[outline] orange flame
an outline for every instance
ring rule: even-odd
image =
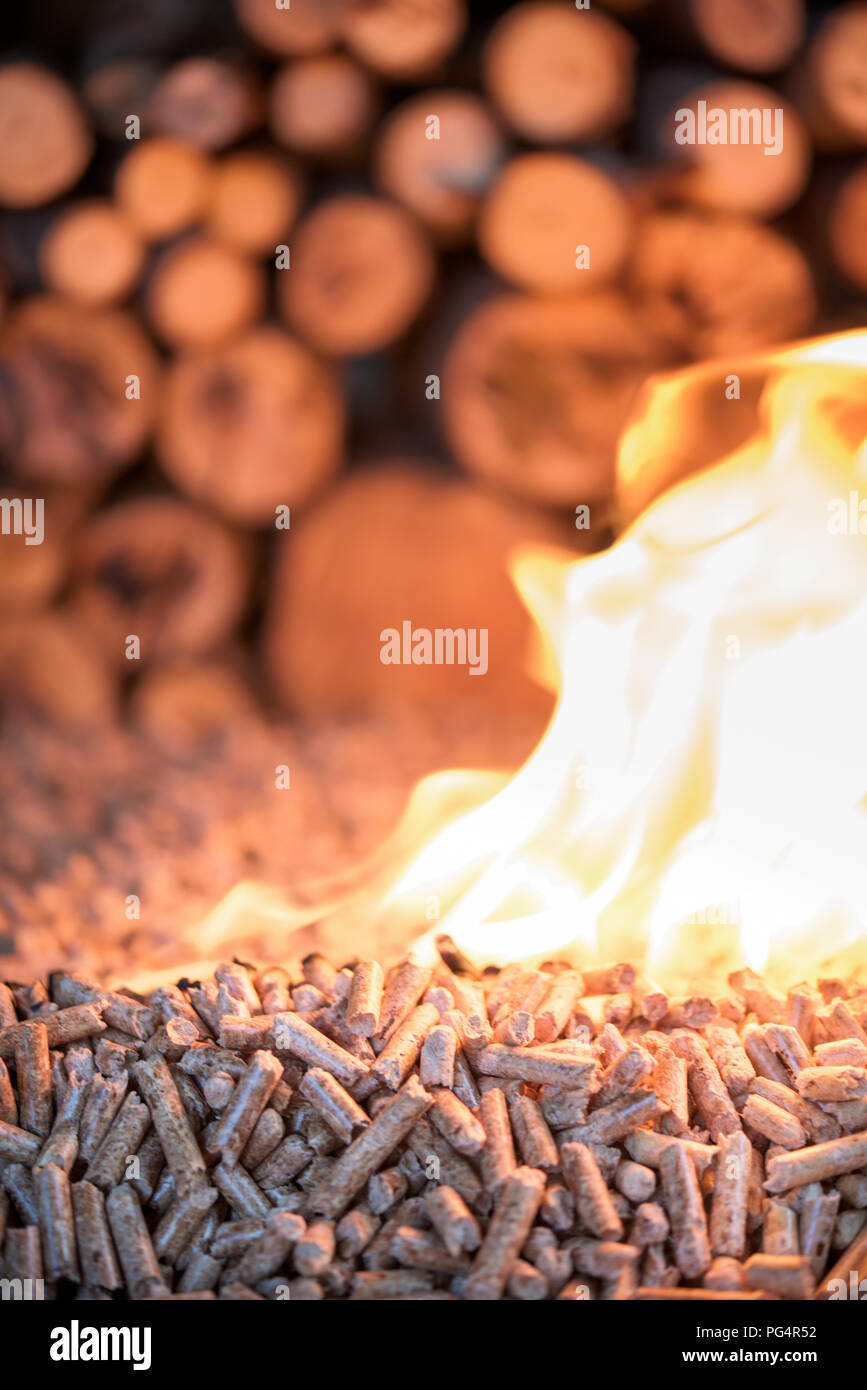
[[[655,499],[606,552],[577,560],[536,552],[517,557],[516,584],[545,634],[559,672],[558,705],[537,750],[510,781],[490,774],[442,773],[419,784],[397,835],[347,894],[332,895],[334,931],[347,951],[363,917],[404,943],[424,928],[449,932],[466,952],[484,961],[570,955],[579,961],[632,959],[671,988],[704,983],[744,962],[777,978],[867,964],[867,499],[862,529],[858,488],[867,476],[867,331],[809,342],[743,365],[743,380],[756,383],[753,431],[716,461],[706,439],[738,436],[725,413],[748,409],[725,395],[730,369],[717,364],[656,382],[621,445],[617,474],[623,498],[652,495],[673,471],[710,464]],[[697,409],[705,432],[677,467],[671,462]],[[717,420],[707,418],[708,389],[717,401]]]
[[[794,971],[867,962],[867,499],[861,521],[859,487],[867,476],[867,334],[858,331],[780,352],[769,364],[756,434],[722,460],[656,499],[607,552],[567,564],[527,554],[514,567],[518,587],[551,641],[562,675],[559,703],[542,743],[517,775],[484,805],[446,825],[399,878],[389,898],[441,908],[441,924],[469,953],[498,960],[572,949],[582,958],[644,958],[649,972],[683,983],[741,963],[793,978]],[[694,372],[659,383],[622,443],[618,474],[624,491],[649,457],[665,450],[666,432],[697,388]],[[716,369],[722,411],[739,407],[725,398],[726,372]]]

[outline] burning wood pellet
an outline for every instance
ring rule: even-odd
[[[348,996],[346,1017],[349,1030],[363,1037],[370,1037],[378,1032],[383,990],[383,970],[377,961],[358,962],[353,971]]]
[[[205,1171],[205,1161],[192,1129],[174,1080],[163,1058],[157,1055],[134,1065],[133,1073],[140,1087],[163,1151],[167,1166],[174,1176],[178,1192],[186,1191],[189,1186],[201,1179]]]
[[[851,1244],[825,1275],[815,1292],[815,1296],[819,1298],[828,1297],[835,1287],[835,1281],[842,1280],[845,1286],[850,1287],[854,1281],[856,1288],[867,1272],[867,1229],[862,1228],[859,1234],[855,1236]]]
[[[527,1095],[516,1095],[509,1106],[512,1127],[522,1159],[527,1166],[541,1169],[546,1172],[554,1172],[560,1168],[560,1157],[556,1143],[537,1102]]]
[[[8,1277],[24,1280],[37,1281],[43,1279],[43,1268],[39,1226],[33,1224],[9,1230],[6,1235],[5,1264]]]
[[[46,1028],[39,1023],[23,1031],[15,1043],[15,1066],[18,1079],[18,1104],[19,1120],[21,1127],[46,1137],[51,1126],[53,1107],[48,1039]]]
[[[126,1097],[97,1147],[85,1171],[84,1178],[104,1191],[108,1191],[120,1181],[129,1156],[137,1154],[141,1143],[151,1124],[149,1109],[133,1091]]]
[[[442,1088],[435,1095],[434,1103],[429,1113],[430,1120],[456,1152],[472,1158],[480,1153],[487,1139],[483,1125],[454,1093]]]
[[[370,1070],[373,1077],[393,1091],[398,1089],[417,1060],[423,1043],[429,1031],[438,1022],[440,1015],[432,1004],[421,1004],[412,1011],[394,1030]]]
[[[623,1226],[603,1177],[591,1151],[586,1145],[569,1143],[563,1146],[561,1153],[564,1174],[574,1200],[576,1213],[582,1225],[603,1241],[618,1241],[623,1232]]]
[[[741,1128],[741,1122],[732,1099],[718,1070],[700,1039],[693,1035],[683,1035],[679,1028],[672,1040],[672,1045],[676,1053],[688,1061],[688,1085],[699,1117],[716,1143],[722,1135],[734,1133]]]
[[[863,1008],[844,988],[831,1000],[821,1041],[769,1016],[787,1008],[756,978],[738,975],[734,997],[748,993],[748,1012],[714,1003],[721,1022],[685,1024],[683,1004],[660,1015],[654,991],[644,991],[655,1017],[634,1039],[586,1001],[614,997],[635,978],[625,966],[603,970],[489,971],[481,994],[471,963],[455,956],[443,977],[413,957],[391,969],[381,1006],[363,982],[383,977],[376,963],[366,962],[355,1000],[365,1031],[338,1035],[380,1045],[365,1062],[328,1035],[353,992],[356,965],[345,977],[321,956],[312,956],[298,975],[231,963],[207,978],[133,997],[58,977],[53,981],[54,1013],[40,989],[6,991],[0,1047],[6,1055],[0,1140],[0,1245],[5,1271],[38,1270],[51,1296],[144,1298],[213,1293],[224,1298],[391,1299],[442,1298],[531,1300],[564,1298],[575,1273],[605,1299],[819,1298],[838,1269],[863,1271],[867,1123],[842,1133],[840,1113],[851,1097]],[[482,1024],[531,1000],[558,1038],[526,1045],[491,1042]],[[784,1082],[755,1071],[750,1047],[757,1038],[784,1072]],[[284,1006],[303,990],[316,990],[321,1002],[303,1015]],[[124,1043],[100,1038],[109,1008],[120,1030]]]
[[[501,1297],[512,1268],[531,1226],[538,1208],[545,1185],[545,1177],[539,1170],[524,1167],[516,1169],[503,1186],[492,1217],[464,1287],[464,1297],[473,1300],[493,1300]]]
[[[486,1135],[481,1164],[482,1177],[487,1189],[496,1194],[517,1166],[513,1137],[506,1098],[502,1089],[495,1087],[484,1092],[479,1101],[479,1116]]]
[[[442,1086],[452,1088],[454,1084],[458,1040],[455,1031],[446,1024],[438,1024],[429,1031],[422,1045],[419,1062],[419,1072],[422,1083],[425,1087]]]
[[[745,1134],[738,1132],[721,1138],[715,1172],[715,1182],[712,1200],[709,1234],[712,1255],[742,1259],[746,1248],[746,1234],[749,1196],[751,1148],[750,1142]]]
[[[795,1116],[773,1102],[758,1095],[749,1095],[746,1100],[742,1113],[743,1119],[752,1129],[772,1142],[786,1149],[798,1149],[804,1145],[806,1138],[805,1130]]]
[[[711,1259],[704,1203],[695,1170],[688,1154],[682,1146],[675,1144],[666,1149],[660,1159],[660,1171],[672,1229],[672,1239],[675,1261],[682,1274],[688,1278],[699,1278],[710,1265]]]
[[[48,1280],[69,1279],[76,1282],[80,1279],[70,1186],[67,1174],[55,1165],[44,1165],[34,1170],[35,1196],[43,1249],[43,1264]]]
[[[18,1103],[9,1075],[9,1071],[5,1063],[0,1059],[0,1121],[15,1124],[18,1118]]]
[[[282,1074],[282,1065],[272,1053],[259,1051],[253,1054],[248,1064],[246,1075],[236,1087],[222,1116],[212,1142],[213,1149],[221,1153],[223,1163],[229,1165],[238,1162],[255,1126]]]
[[[425,1195],[425,1208],[431,1222],[446,1247],[452,1255],[458,1255],[463,1251],[474,1252],[482,1242],[479,1224],[466,1205],[459,1193],[446,1185],[430,1186]]]
[[[344,1086],[350,1087],[366,1076],[368,1068],[305,1020],[292,1013],[277,1015],[273,1027],[274,1046],[277,1050],[290,1053],[311,1066],[320,1067],[333,1075]]]
[[[686,1059],[677,1055],[669,1046],[662,1046],[656,1051],[652,1085],[666,1111],[661,1123],[661,1128],[665,1133],[673,1135],[683,1134],[689,1130],[688,1067]]]
[[[184,1196],[175,1198],[168,1207],[153,1232],[154,1249],[158,1257],[164,1264],[175,1265],[204,1218],[216,1202],[218,1195],[214,1188],[194,1188]]]
[[[654,1092],[639,1088],[633,1092],[629,1092],[607,1105],[601,1106],[590,1114],[586,1122],[569,1131],[569,1137],[577,1141],[589,1143],[599,1143],[609,1145],[644,1130],[644,1126],[662,1112],[663,1106]]]
[[[797,1299],[808,1299],[813,1291],[814,1279],[808,1258],[798,1255],[778,1255],[756,1254],[747,1260],[743,1269],[749,1287],[780,1296]]]
[[[854,1172],[867,1165],[867,1131],[848,1135],[790,1153],[775,1156],[768,1160],[765,1187],[768,1192],[773,1194],[785,1192],[811,1182],[821,1182],[850,1172]]]

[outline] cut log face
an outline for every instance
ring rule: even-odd
[[[581,11],[556,3],[534,0],[509,8],[494,27],[483,52],[483,74],[487,90],[511,127],[526,139],[541,143],[557,143],[594,138],[611,133],[629,117],[632,107],[635,40],[615,21],[592,10]]]
[[[809,176],[811,160],[810,142],[799,112],[777,92],[763,85],[733,79],[709,83],[691,92],[688,98],[666,117],[665,139],[677,161],[686,167],[685,172],[672,174],[672,191],[696,205],[716,210],[771,218],[790,207],[802,195]]]
[[[167,250],[154,268],[147,290],[146,303],[149,318],[157,335],[172,347],[206,347],[229,339],[257,317],[265,306],[265,282],[262,268],[243,253],[211,236],[196,235]]]
[[[377,178],[384,191],[417,215],[442,242],[460,241],[472,228],[481,199],[491,184],[506,154],[502,135],[486,103],[469,93],[439,90],[403,102],[386,121],[380,132],[374,159]]]
[[[495,297],[467,317],[448,350],[444,367],[443,400],[445,430],[454,454],[470,472],[523,498],[566,507],[604,499],[612,491],[616,440],[640,386],[648,374],[671,360],[671,355],[621,295],[608,293],[562,300],[513,295]]]
[[[627,255],[631,237],[631,214],[628,201],[612,179],[586,162],[567,155],[539,153],[516,157],[505,166],[486,200],[480,216],[478,236],[480,250],[487,262],[506,280],[522,288],[553,293],[575,293],[610,282],[620,272]]]
[[[867,140],[867,5],[858,2],[840,6],[826,17],[807,52],[799,86],[810,127],[819,144],[825,148],[844,149],[863,145]]]
[[[867,288],[867,162],[860,164],[843,182],[830,208],[828,229],[831,249],[837,268],[854,284],[863,290]]]
[[[377,114],[379,103],[377,91],[371,76],[347,55],[337,53],[305,58],[286,64],[276,74],[269,93],[269,125],[274,138],[289,148],[314,158],[352,157],[363,144]]]
[[[467,16],[465,0],[391,0],[347,0],[338,10],[338,23],[340,36],[352,53],[369,67],[392,81],[414,80],[434,70],[457,45],[466,29]]]
[[[508,714],[524,711],[546,714],[550,700],[524,673],[532,626],[509,578],[506,559],[521,543],[566,543],[569,532],[554,522],[439,476],[406,471],[394,465],[356,473],[314,509],[284,546],[275,575],[265,633],[265,661],[275,691],[287,706],[301,711],[344,710],[369,704],[440,709],[456,705]],[[406,620],[416,629],[486,629],[487,671],[474,678],[467,663],[383,662],[383,631],[401,628]]]
[[[278,277],[277,296],[289,324],[317,349],[339,356],[377,351],[396,339],[408,328],[427,299],[433,285],[434,263],[430,248],[414,221],[401,209],[385,200],[356,196],[329,199],[301,221],[293,237],[291,269]]]
[[[130,657],[126,647],[130,636],[139,638],[139,651],[131,659],[146,662],[208,653],[231,632],[243,611],[249,583],[247,546],[220,522],[171,497],[149,497],[121,503],[99,514],[82,532],[73,560],[72,607],[110,660],[120,667]]]
[[[36,714],[63,728],[76,727],[101,728],[117,717],[117,682],[108,665],[100,657],[88,633],[65,613],[45,613],[33,615],[0,617],[0,711],[7,715]]]
[[[0,69],[0,204],[12,208],[33,208],[48,202],[73,186],[81,176],[93,153],[93,140],[76,98],[63,81],[52,73],[31,63],[11,63]]]
[[[646,219],[639,227],[629,282],[649,323],[677,349],[698,358],[732,352],[748,352],[798,336],[807,331],[817,307],[809,265],[796,245],[771,229],[744,218],[685,212],[659,212]]]
[[[152,91],[144,119],[147,132],[183,140],[208,153],[221,150],[247,134],[257,123],[261,113],[261,95],[253,76],[242,67],[219,59],[195,57],[183,61],[170,68]]]
[[[51,524],[53,518],[50,506],[44,508],[40,539],[37,544],[24,533],[3,534],[0,540],[0,614],[17,614],[39,610],[47,604],[57,591],[62,580],[65,564],[63,538]],[[12,488],[4,483],[3,494],[7,497]],[[39,533],[33,530],[31,538]]]
[[[210,161],[202,152],[184,141],[167,138],[154,138],[135,144],[120,164],[115,180],[115,197],[121,209],[146,241],[163,241],[188,228],[203,215],[210,190]]]
[[[125,138],[127,117],[132,113],[138,113],[145,109],[151,93],[160,76],[159,69],[152,59],[141,57],[128,57],[107,60],[83,77],[81,88],[82,100],[98,134],[112,141],[119,141]]]
[[[53,290],[87,306],[102,307],[119,302],[128,297],[137,283],[144,261],[144,247],[134,228],[109,200],[93,199],[66,210],[55,220],[40,248],[40,264],[45,282]]]
[[[7,463],[24,476],[73,485],[107,480],[131,462],[147,440],[158,405],[160,374],[156,353],[135,319],[120,311],[95,312],[47,296],[28,300],[14,312],[2,337],[0,389],[0,440]]]
[[[240,251],[252,254],[273,253],[278,244],[284,242],[297,216],[303,196],[301,174],[283,158],[254,151],[243,151],[224,157],[214,169],[207,215],[208,227],[214,235]]]
[[[245,525],[275,524],[275,507],[302,505],[332,477],[341,462],[344,409],[339,382],[333,370],[278,328],[261,327],[220,348],[178,358],[167,375],[165,404],[158,435],[158,451],[165,471],[188,496]]]
[[[273,0],[233,0],[233,5],[240,25],[248,35],[270,53],[283,56],[302,56],[321,52],[332,46],[335,40],[337,20],[346,0],[294,0],[284,8],[278,8]]]
[[[806,28],[806,16],[803,0],[766,0],[759,6],[752,0],[688,0],[688,16],[706,51],[720,61],[745,72],[774,72],[787,65],[794,57],[804,40]],[[679,5],[675,13],[675,22],[683,23]]]

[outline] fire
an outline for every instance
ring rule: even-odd
[[[679,983],[743,963],[791,978],[814,967],[857,963],[867,957],[867,658],[867,513],[858,525],[857,491],[867,476],[867,333],[853,333],[802,345],[761,364],[767,373],[754,434],[730,453],[653,501],[608,551],[568,563],[530,553],[514,567],[518,587],[550,641],[560,672],[559,703],[541,743],[524,767],[488,801],[445,825],[395,882],[390,902],[413,901],[473,955],[498,960],[571,951],[581,959],[644,958],[649,972]],[[658,383],[622,444],[618,471],[622,490],[665,449],[670,422],[689,414],[709,375],[706,369]],[[726,370],[717,368],[719,413],[743,409],[725,396]]]
[[[867,332],[855,332],[809,342],[739,367],[744,397],[735,400],[731,368],[716,364],[655,382],[621,444],[617,475],[626,510],[648,503],[608,551],[578,560],[533,552],[516,557],[514,578],[547,640],[546,670],[556,669],[558,704],[538,748],[512,779],[472,773],[439,774],[419,785],[397,834],[365,876],[365,892],[339,896],[333,929],[356,951],[359,921],[371,918],[388,939],[445,931],[480,961],[567,955],[579,961],[632,959],[671,989],[709,982],[742,963],[788,981],[818,970],[850,971],[867,959],[867,514],[861,519],[858,489],[867,477]],[[651,500],[671,478],[702,467]],[[716,458],[712,441],[727,441]]]

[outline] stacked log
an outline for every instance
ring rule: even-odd
[[[816,298],[809,263],[798,246],[772,228],[737,215],[662,209],[647,216],[642,226],[638,249],[632,264],[632,287],[649,324],[675,348],[692,357],[717,357],[729,352],[763,348],[806,333],[816,314]]]
[[[458,481],[392,464],[361,470],[311,512],[308,522],[284,547],[277,569],[265,632],[265,662],[276,692],[306,713],[408,703],[429,710],[462,703],[508,716],[527,709],[547,714],[551,700],[524,673],[532,637],[532,623],[507,577],[506,558],[521,544],[567,545],[568,530],[541,514],[529,520],[521,510]],[[396,661],[384,661],[387,632],[403,635],[406,622],[413,631],[484,633],[483,679],[473,679],[471,659],[438,665],[414,659],[408,646]]]
[[[616,441],[646,375],[673,360],[669,348],[619,291],[604,291],[594,295],[560,298],[505,294],[495,295],[468,315],[449,346],[444,365],[444,424],[454,454],[470,473],[524,499],[557,508],[604,500],[611,494]]]
[[[15,208],[37,207],[68,191],[80,178],[92,154],[93,140],[76,98],[66,85],[46,69],[27,63],[6,65],[0,72],[0,146],[4,152],[0,177],[0,205]]]
[[[55,482],[78,488],[91,482],[105,482],[129,465],[141,454],[156,419],[161,369],[153,346],[136,318],[120,310],[90,311],[58,298],[40,296],[25,300],[10,315],[0,342],[0,446],[6,466],[32,483]]]
[[[479,244],[482,255],[503,279],[520,287],[542,293],[564,294],[576,288],[596,288],[615,279],[625,264],[631,237],[629,204],[612,179],[590,164],[567,155],[535,153],[514,158],[499,175],[484,205],[479,226]]]
[[[53,223],[40,247],[40,262],[44,281],[51,290],[86,305],[102,307],[125,300],[137,284],[144,261],[144,246],[135,229],[120,210],[107,200],[93,199],[65,210]]]
[[[680,108],[693,114],[697,122],[701,120],[700,108],[728,113],[757,112],[762,122],[761,135],[752,121],[749,139],[735,138],[725,127],[724,139],[714,142],[710,139],[677,146],[675,152],[681,156],[682,172],[671,174],[670,189],[688,204],[769,219],[791,208],[805,190],[810,172],[811,151],[807,128],[797,109],[770,88],[754,82],[726,79],[698,86]],[[673,131],[677,112],[667,112],[666,128]]]
[[[616,444],[652,374],[716,357],[733,359],[815,330],[862,321],[867,279],[867,188],[863,0],[833,8],[788,0],[612,0],[585,10],[563,0],[522,0],[481,21],[459,0],[236,0],[205,42],[195,24],[161,9],[143,26],[114,15],[94,34],[75,16],[57,48],[26,14],[20,22],[33,41],[0,70],[0,471],[7,498],[44,498],[48,525],[42,547],[0,535],[0,613],[23,610],[62,631],[135,706],[146,681],[188,726],[198,669],[223,671],[231,649],[289,711],[372,700],[429,704],[465,699],[538,711],[546,701],[520,671],[527,624],[506,576],[513,545],[543,539],[581,550],[611,534]],[[378,645],[391,595],[402,590],[404,617],[434,627],[482,624],[481,608],[457,600],[477,588],[490,604],[498,654],[485,681],[382,666]],[[695,422],[683,421],[672,451],[678,471],[703,458]],[[64,692],[22,679],[38,707],[60,709]],[[117,665],[130,632],[145,638],[142,665]],[[714,110],[735,123],[723,139],[709,133]],[[746,373],[739,421],[750,416],[754,383]]]
[[[73,561],[72,605],[111,664],[120,665],[129,654],[130,640],[135,641],[135,660],[172,659],[208,653],[234,629],[242,613],[248,587],[248,565],[244,542],[214,519],[174,499],[152,496],[121,503],[101,511],[83,530]]]
[[[313,496],[338,469],[342,450],[343,406],[337,375],[302,344],[274,326],[263,326],[210,350],[179,355],[169,372],[156,447],[164,469],[181,490],[204,508],[213,508],[227,519],[251,526],[274,520],[277,507],[295,508]]]
[[[621,25],[594,10],[583,13],[549,0],[531,0],[509,8],[493,29],[483,51],[484,82],[495,104],[514,130],[525,139],[538,144],[561,143],[607,136],[631,116],[636,45]]]
[[[120,209],[128,218],[142,237],[148,241],[161,242],[188,228],[203,216],[209,192],[209,162],[203,153],[190,144],[168,138],[151,138],[134,145],[122,160],[115,179],[114,194]]]
[[[281,308],[290,325],[318,349],[337,357],[354,356],[378,350],[404,335],[432,290],[434,266],[428,245],[413,221],[393,203],[355,195],[329,199],[301,221],[294,239],[294,271],[280,279],[278,290]]]
[[[378,100],[375,82],[371,74],[344,53],[315,55],[286,64],[275,76],[270,89],[269,118],[271,132],[280,143],[312,159],[324,159],[337,162],[351,160],[362,153],[378,110]]]

